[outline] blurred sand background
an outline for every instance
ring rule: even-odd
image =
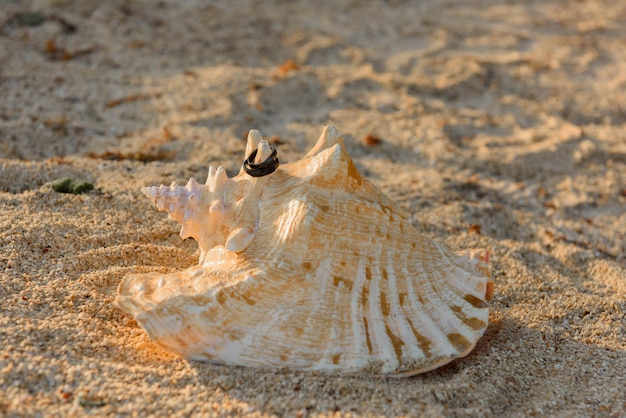
[[[626,417],[626,4],[622,1],[399,1],[187,1],[1,0],[0,13],[0,416],[398,416],[593,416]],[[114,305],[117,285],[126,273],[184,269],[197,261],[196,243],[179,239],[177,225],[155,209],[139,191],[142,186],[185,182],[192,176],[203,182],[210,164],[224,165],[233,175],[242,163],[247,130],[258,129],[278,147],[281,161],[296,161],[314,143],[325,123],[339,128],[359,169],[410,214],[416,228],[455,249],[490,248],[496,288],[488,330],[471,355],[425,375],[399,380],[367,375],[352,376],[223,367],[184,361],[157,348],[130,317]],[[78,195],[57,193],[46,183],[66,176],[92,182],[96,190]]]

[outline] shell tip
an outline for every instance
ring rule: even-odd
[[[260,131],[256,130],[250,130],[247,137],[247,141],[245,154],[244,159],[249,157],[248,156],[258,147],[258,145],[263,139],[262,135],[261,135]]]
[[[255,158],[254,163],[257,164],[261,163],[268,159],[271,155],[273,151],[273,149],[267,141],[263,140],[259,142],[257,150],[257,154]]]
[[[313,148],[306,154],[305,158],[312,156],[325,149],[330,148],[335,145],[339,144],[343,145],[343,139],[341,133],[332,125],[325,125],[323,131]]]
[[[143,187],[141,188],[141,192],[150,199],[153,200],[155,199],[157,192],[158,187],[150,186],[148,187]]]
[[[212,165],[209,170],[209,173],[205,184],[209,186],[209,190],[215,193],[220,193],[223,189],[228,179],[227,174],[223,166],[219,166],[216,170]]]

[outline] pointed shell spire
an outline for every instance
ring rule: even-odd
[[[329,148],[337,144],[344,145],[343,138],[341,134],[334,126],[330,125],[326,125],[323,130],[322,134],[321,134],[313,148],[305,155],[305,158],[313,156],[317,154],[321,151]]]
[[[190,218],[191,214],[195,209],[194,198],[198,201],[200,192],[200,187],[194,178],[190,178],[188,182],[185,186],[180,186],[173,182],[169,187],[162,185],[158,187],[145,187],[140,190],[155,204],[159,210],[168,212],[171,219],[181,223]]]
[[[257,153],[255,157],[254,162],[256,164],[260,163],[266,160],[270,157],[274,150],[266,140],[263,140],[259,142],[257,149]]]
[[[222,193],[226,184],[228,177],[225,170],[221,165],[217,170],[214,166],[210,166],[208,176],[205,184],[208,186],[210,191],[214,193]]]
[[[247,137],[246,149],[245,152],[244,159],[248,157],[255,149],[257,149],[260,142],[264,140],[259,130],[250,130]]]

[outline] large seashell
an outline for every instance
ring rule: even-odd
[[[200,249],[200,263],[182,272],[127,275],[119,286],[117,304],[132,315],[158,345],[187,359],[236,365],[353,372],[364,370],[402,376],[428,371],[468,354],[487,328],[489,300],[493,290],[486,251],[454,253],[418,233],[405,214],[376,187],[361,176],[346,151],[341,135],[328,125],[312,150],[300,161],[279,166],[273,173],[255,178],[243,171],[229,179],[223,168],[211,168],[205,186],[191,179],[185,187],[174,185],[141,189],[155,204],[182,225],[181,236],[197,239]],[[258,150],[254,163],[263,162],[273,150],[257,131],[250,131],[245,156]]]

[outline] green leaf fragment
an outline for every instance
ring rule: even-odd
[[[94,189],[94,187],[92,183],[86,182],[81,182],[77,184],[75,184],[72,188],[72,193],[76,195],[84,193]]]
[[[54,181],[50,183],[51,187],[55,192],[64,193],[71,193],[72,191],[73,181],[71,178],[67,177],[66,178],[62,178]]]
[[[68,177],[65,177],[54,181],[50,183],[51,188],[56,192],[63,193],[71,193],[76,195],[84,193],[94,189],[94,185],[92,183],[84,181],[76,182],[72,179]]]

